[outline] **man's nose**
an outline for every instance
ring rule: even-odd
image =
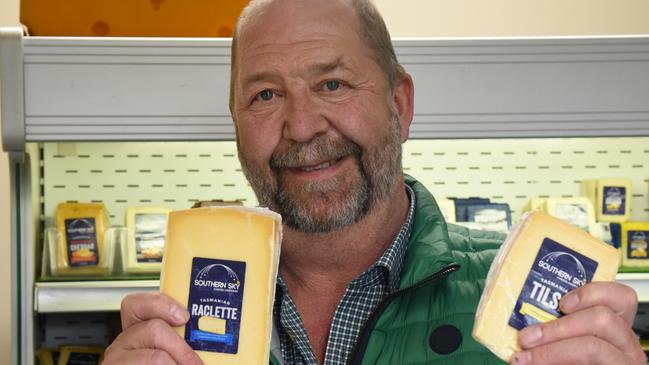
[[[318,135],[325,133],[329,127],[329,123],[310,90],[300,90],[299,92],[289,93],[288,98],[285,104],[283,134],[283,138],[300,143],[308,142]]]

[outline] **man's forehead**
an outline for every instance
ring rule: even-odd
[[[277,32],[298,27],[308,27],[308,23],[313,23],[328,21],[332,23],[346,24],[349,29],[350,22],[357,23],[357,19],[353,8],[348,0],[253,0],[244,10],[237,26],[237,32],[240,37],[245,37],[250,30],[253,34],[262,27],[264,32]]]

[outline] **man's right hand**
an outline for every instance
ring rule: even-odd
[[[183,325],[189,320],[189,315],[186,309],[173,299],[163,294],[155,293],[143,293],[128,295],[121,303],[121,314],[122,332],[106,350],[103,365],[120,365],[143,364],[151,365],[166,364],[198,365],[203,363],[196,353],[178,334],[173,327]]]

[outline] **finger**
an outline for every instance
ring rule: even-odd
[[[593,282],[572,291],[565,295],[560,302],[560,310],[565,313],[570,313],[587,308],[602,305],[609,307],[629,324],[633,324],[637,310],[638,302],[637,293],[631,288],[623,284],[610,282]]]
[[[510,364],[515,365],[622,365],[646,365],[646,360],[644,355],[634,357],[620,352],[617,348],[605,341],[593,336],[587,336],[564,340],[550,344],[540,346],[514,354],[510,360]]]
[[[155,349],[165,351],[177,364],[202,364],[201,360],[193,350],[178,334],[169,324],[160,319],[153,319],[132,325],[128,330],[121,333],[114,342],[112,346],[116,346],[120,349],[127,350]]]
[[[139,293],[129,295],[122,300],[120,312],[123,332],[134,324],[156,318],[161,319],[173,326],[179,326],[185,324],[189,318],[189,314],[185,308],[173,299],[161,293]]]
[[[525,328],[519,332],[519,342],[523,350],[571,338],[589,336],[601,339],[611,344],[618,350],[631,356],[640,351],[639,340],[628,324],[608,307],[596,306],[567,315],[555,320]]]
[[[179,364],[165,352],[160,350],[147,349],[131,350],[124,350],[122,349],[109,352],[108,348],[101,365],[175,365]]]

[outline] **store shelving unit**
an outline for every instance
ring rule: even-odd
[[[13,163],[12,175],[14,238],[14,339],[19,363],[31,365],[38,323],[34,314],[73,313],[85,311],[116,311],[122,297],[132,292],[156,291],[157,281],[127,281],[47,283],[36,281],[39,243],[38,225],[48,198],[41,195],[41,159],[38,146],[29,152],[29,143],[68,142],[182,141],[233,141],[234,133],[227,106],[231,41],[222,39],[67,38],[24,37],[21,28],[0,30],[0,68],[4,147],[11,155]],[[649,137],[649,36],[492,39],[398,39],[394,41],[399,58],[416,81],[416,111],[410,137],[416,139],[458,139],[576,137]],[[649,301],[649,277],[644,274],[620,274],[619,280],[634,287],[642,301]],[[491,183],[489,190],[496,190],[500,186]],[[639,185],[649,176],[639,176]],[[413,157],[422,154],[413,150]]]

